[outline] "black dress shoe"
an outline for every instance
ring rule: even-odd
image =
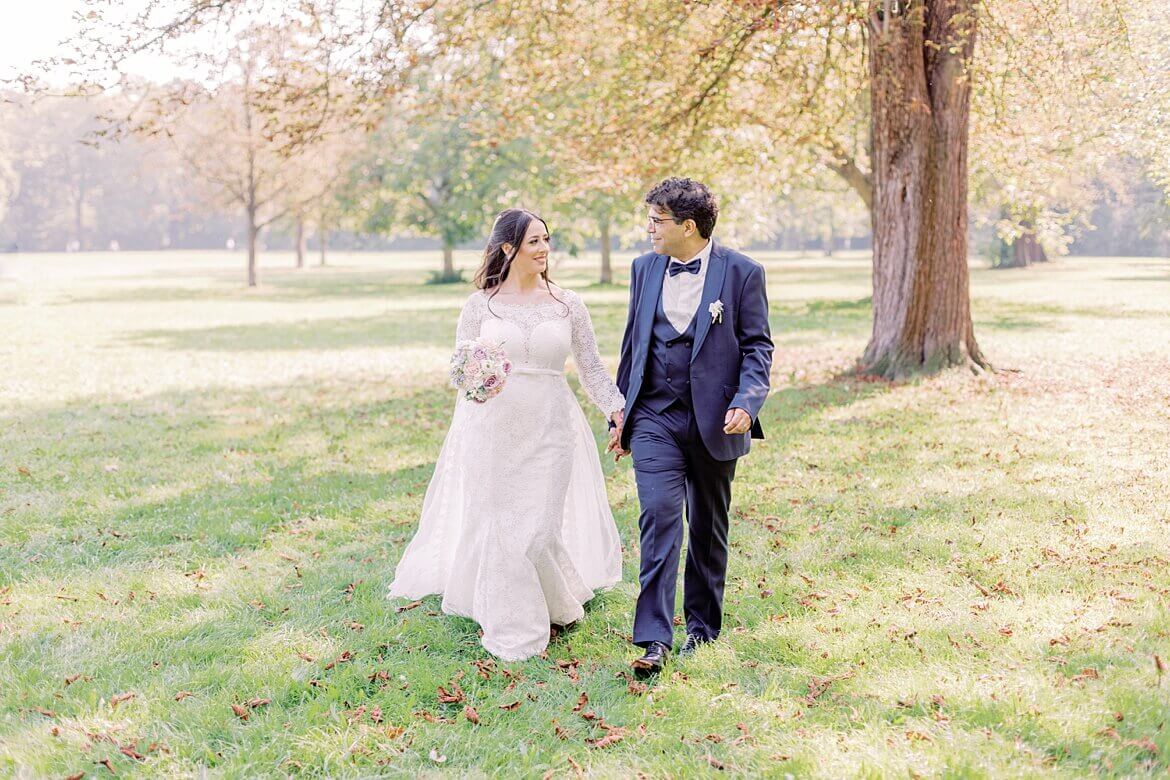
[[[698,647],[711,641],[709,639],[693,634],[688,634],[684,643],[679,650],[679,655],[683,657],[689,656],[696,651]]]
[[[670,652],[670,648],[662,642],[653,641],[645,649],[644,655],[631,663],[636,677],[645,678],[656,674],[662,670],[667,656]]]

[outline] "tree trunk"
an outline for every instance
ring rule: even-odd
[[[249,287],[256,287],[258,282],[257,273],[257,247],[259,230],[257,226],[257,214],[255,206],[249,206],[247,210],[248,226],[248,255],[247,282]]]
[[[326,263],[328,238],[329,234],[323,217],[318,224],[319,252],[319,266],[324,267]]]
[[[75,190],[74,217],[74,223],[75,241],[79,252],[86,249],[84,229],[84,207],[86,192],[86,183],[84,171],[79,176]]]
[[[975,340],[970,309],[967,257],[967,168],[970,80],[964,65],[973,53],[976,27],[974,0],[912,0],[883,4],[884,11],[871,14],[868,39],[871,82],[874,189],[873,331],[861,362],[862,371],[893,379],[964,364],[977,371],[989,367]]]
[[[828,215],[827,224],[823,236],[823,241],[822,250],[825,257],[833,257],[835,240],[835,227],[833,217],[834,214],[831,205],[828,210]]]
[[[455,270],[453,262],[453,246],[444,238],[443,245],[443,263],[442,280],[447,281],[452,280],[455,275]]]
[[[600,217],[599,222],[601,265],[600,284],[612,284],[612,277],[610,223],[608,217]]]
[[[299,215],[296,218],[296,269],[303,269],[305,266],[305,257],[307,250],[307,235],[305,229],[304,217]]]
[[[1036,238],[1032,223],[1026,220],[1021,222],[1023,232],[1016,240],[1009,244],[1001,241],[997,243],[997,257],[993,258],[993,267],[998,269],[1021,268],[1037,263],[1048,262],[1048,257],[1043,247]]]
[[[1018,265],[1023,266],[1046,262],[1049,260],[1043,247],[1037,239],[1031,223],[1024,223],[1025,232],[1013,245],[1014,254]]]

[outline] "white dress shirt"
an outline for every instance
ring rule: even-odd
[[[698,273],[694,274],[684,272],[671,276],[669,272],[670,266],[681,262],[673,258],[668,262],[662,289],[662,301],[664,313],[671,324],[680,334],[685,331],[694,317],[700,304],[706,275],[709,268],[712,243],[709,239],[706,245],[692,260],[701,259],[701,267]]]

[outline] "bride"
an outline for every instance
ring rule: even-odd
[[[442,611],[471,618],[481,624],[483,648],[503,660],[520,660],[541,653],[548,644],[551,624],[567,625],[581,618],[594,590],[615,584],[622,576],[619,540],[607,499],[595,440],[582,411],[565,378],[564,363],[571,350],[586,394],[620,430],[624,400],[600,359],[589,315],[580,297],[548,280],[549,233],[543,220],[528,210],[508,209],[497,217],[474,282],[479,289],[464,303],[457,330],[457,343],[482,336],[502,344],[514,367],[499,395],[481,404],[459,398],[425,498],[417,532],[403,554],[388,595],[416,599],[429,594],[443,594]]]

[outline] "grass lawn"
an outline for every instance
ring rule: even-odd
[[[397,560],[412,532],[454,401],[444,375],[465,286],[422,286],[437,257],[419,253],[334,255],[334,267],[293,272],[288,255],[264,255],[261,288],[244,290],[241,254],[180,253],[0,256],[0,776],[16,777],[373,775],[673,776],[1145,776],[1170,771],[1170,545],[1170,260],[1073,258],[1022,271],[973,270],[972,292],[979,343],[1004,373],[981,379],[959,372],[899,385],[842,378],[869,335],[869,258],[766,254],[776,352],[772,395],[761,417],[768,436],[740,465],[735,485],[724,637],[643,687],[626,675],[638,560],[636,495],[628,461],[604,466],[625,553],[625,581],[592,601],[584,620],[540,658],[517,664],[494,663],[479,645],[473,622],[439,614],[437,597],[413,607],[383,597]],[[615,368],[627,289],[592,285],[594,259],[562,262],[554,276],[589,303],[606,361]],[[601,414],[586,407],[601,443]]]

